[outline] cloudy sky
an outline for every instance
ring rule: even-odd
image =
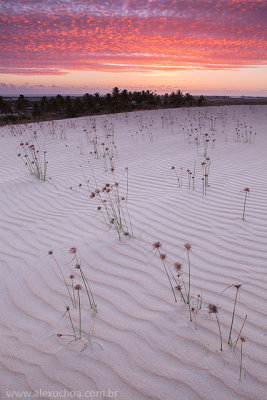
[[[55,94],[59,93],[80,94],[98,91],[102,93],[109,91],[115,86],[130,89],[151,89],[161,93],[179,89],[193,93],[239,95],[267,95],[266,37],[267,7],[267,0],[68,0],[0,0],[0,94]]]

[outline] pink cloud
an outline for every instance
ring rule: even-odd
[[[124,1],[120,0],[53,0],[8,0],[0,0],[0,53],[2,73],[35,74],[64,74],[66,70],[94,70],[118,72],[125,71],[139,71],[193,68],[218,69],[232,69],[266,64],[266,32],[267,9],[265,0],[161,0],[150,2],[143,0]]]

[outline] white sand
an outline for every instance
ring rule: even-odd
[[[99,391],[111,389],[118,392],[116,398],[124,400],[159,399],[203,400],[266,399],[267,379],[267,163],[266,106],[223,107],[149,111],[96,117],[96,132],[102,142],[106,137],[103,121],[114,124],[115,142],[118,152],[114,160],[116,180],[120,182],[121,193],[125,194],[125,167],[129,168],[129,206],[135,237],[118,240],[116,232],[107,228],[96,210],[97,201],[88,197],[81,168],[92,183],[92,174],[88,165],[89,160],[99,184],[112,183],[112,173],[104,171],[103,158],[97,160],[90,152],[94,148],[87,140],[85,128],[93,138],[93,118],[56,121],[54,135],[47,123],[30,127],[5,127],[0,129],[0,228],[1,232],[0,275],[1,312],[0,317],[1,346],[0,355],[0,385],[1,399],[7,399],[6,390],[49,391]],[[48,251],[52,249],[67,278],[74,270],[68,250],[76,245],[84,270],[89,278],[98,307],[93,340],[101,344],[103,350],[95,343],[81,352],[81,345],[56,336],[58,332],[72,334],[69,322],[63,315],[69,300],[62,278]],[[188,309],[182,301],[174,302],[169,284],[159,257],[151,249],[154,241],[161,241],[168,257],[183,264],[183,277],[187,286],[188,272],[185,243],[191,243],[191,281],[193,298],[202,292],[203,305],[197,316],[197,331],[189,320]],[[29,175],[17,154],[22,151],[18,143],[32,140],[33,130],[37,130],[39,146],[46,145],[48,163],[48,175],[53,181],[42,182]],[[208,153],[211,163],[207,196],[202,195],[201,166],[203,159],[203,145],[190,144],[187,139],[190,132],[199,132],[213,134],[215,145],[209,144]],[[244,283],[239,293],[233,330],[233,340],[237,335],[246,313],[248,317],[244,332],[242,380],[239,382],[240,342],[234,352],[227,344],[235,293],[233,286],[222,293],[228,285]],[[220,351],[220,341],[215,316],[207,314],[208,303],[218,305],[223,337],[223,352]],[[234,142],[236,127],[244,134],[246,129],[257,133],[254,143]],[[192,168],[196,160],[196,190],[188,190],[186,170]],[[171,166],[184,169],[183,186],[179,189]],[[241,220],[245,186],[251,189],[247,200],[246,221]],[[87,317],[87,305],[82,303],[83,316]]]

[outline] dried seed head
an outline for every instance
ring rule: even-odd
[[[49,255],[52,255],[53,253],[52,249],[51,251],[50,249],[48,252]]]
[[[238,291],[242,285],[243,284],[235,284],[234,286]]]
[[[154,242],[153,244],[153,248],[158,249],[163,246],[162,245],[160,242]]]
[[[218,313],[218,307],[216,305],[210,304],[208,306],[208,310],[209,314],[213,313],[217,314],[215,313]]]
[[[181,291],[182,289],[183,288],[179,285],[178,285],[174,288],[178,291]]]
[[[250,189],[247,187],[243,189],[245,193],[246,192],[250,192]]]
[[[81,290],[82,288],[83,287],[79,284],[78,283],[75,287],[75,290]]]
[[[80,267],[80,264],[76,264],[75,267],[76,269],[80,269],[81,265]]]
[[[71,249],[70,247],[69,253],[74,254],[78,253],[77,252],[77,248],[76,247],[72,247]]]
[[[241,343],[242,342],[246,342],[246,338],[242,336],[240,336]]]
[[[172,165],[171,170],[174,170],[176,168],[173,166]]]
[[[175,271],[180,271],[182,267],[182,264],[178,262],[176,262],[173,264],[175,269],[177,270]]]
[[[190,251],[191,249],[191,245],[188,243],[187,242],[184,246],[187,251]]]
[[[69,277],[70,279],[74,279],[75,277],[72,273]]]
[[[161,253],[160,255],[160,259],[163,260],[167,259],[166,258],[166,254]]]
[[[57,337],[62,337],[62,334],[59,334],[58,332]]]

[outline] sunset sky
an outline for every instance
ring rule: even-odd
[[[15,94],[79,94],[110,91],[114,86],[131,90],[148,89],[163,93],[179,89],[194,94],[210,94],[267,96],[267,65],[266,46],[267,0],[71,0],[0,0],[0,95]]]

